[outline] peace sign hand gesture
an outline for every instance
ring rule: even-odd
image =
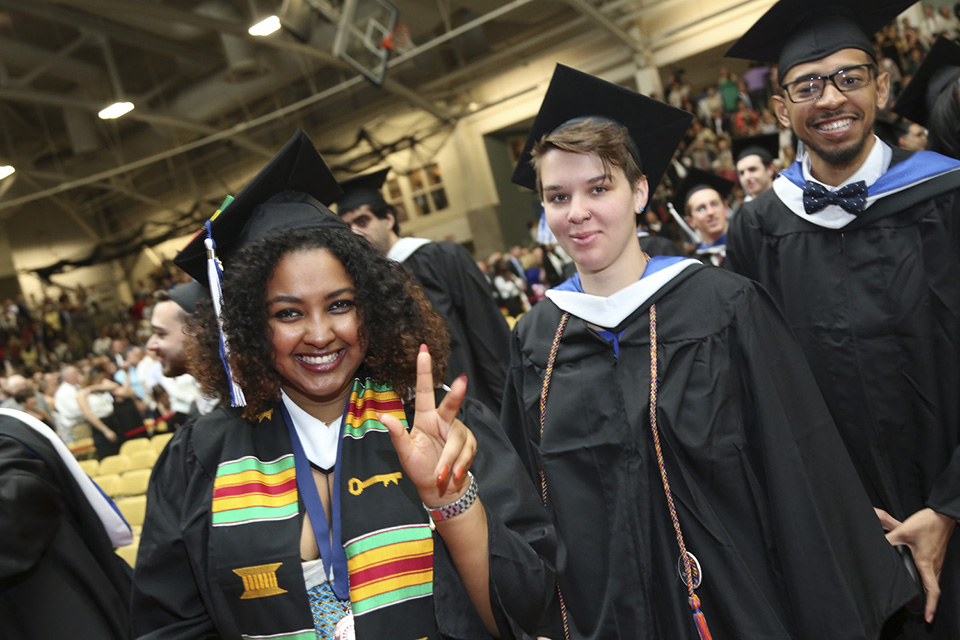
[[[436,407],[431,358],[427,345],[421,345],[417,360],[417,375],[414,425],[408,433],[398,418],[387,415],[377,415],[388,430],[404,471],[417,487],[422,502],[429,507],[439,507],[455,501],[470,487],[467,472],[477,451],[477,444],[474,435],[456,416],[464,399],[467,383],[465,375],[458,377],[438,407]]]

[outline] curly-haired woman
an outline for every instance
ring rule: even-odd
[[[244,229],[234,247],[219,250],[224,261],[222,326],[233,381],[245,392],[246,409],[223,407],[180,430],[160,458],[148,495],[148,511],[135,574],[134,631],[139,637],[408,638],[515,636],[534,626],[551,590],[552,568],[537,555],[551,556],[552,530],[541,514],[533,487],[523,482],[520,464],[492,415],[480,404],[463,398],[467,381],[459,378],[446,394],[434,392],[433,379],[442,375],[448,340],[443,325],[407,272],[381,254],[305,192],[326,167],[304,136],[297,137],[220,217]],[[194,361],[206,390],[228,399],[230,381],[220,367],[221,342],[212,305],[199,306],[193,321]],[[316,165],[304,186],[291,185],[291,178],[311,159]],[[283,172],[282,189],[262,189]],[[294,169],[279,168],[290,154],[298,158]]]

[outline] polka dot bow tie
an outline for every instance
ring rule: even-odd
[[[865,181],[861,180],[845,186],[835,191],[831,191],[819,184],[811,181],[807,182],[803,190],[803,204],[806,214],[815,214],[831,204],[838,205],[850,214],[857,215],[863,211],[866,203],[867,189]]]

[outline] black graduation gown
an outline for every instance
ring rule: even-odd
[[[107,640],[129,638],[129,619],[130,569],[114,550],[102,523],[52,445],[30,428],[10,416],[0,416],[0,637],[14,639],[92,638]]]
[[[478,399],[495,413],[499,412],[509,351],[509,328],[490,292],[490,286],[467,251],[459,244],[452,242],[431,242],[419,248],[403,262],[415,275],[435,311],[444,318],[451,340],[451,354],[448,360],[448,384],[461,374],[466,374],[469,380],[467,395]]]
[[[777,302],[798,339],[872,503],[900,520],[926,506],[960,519],[960,252],[960,176],[955,171],[874,202],[859,218],[838,231],[819,227],[792,213],[771,190],[743,207],[733,222],[728,242],[728,261],[734,270],[760,282]],[[960,535],[954,533],[941,577],[942,594],[932,635],[922,637],[960,638]],[[911,154],[894,149],[894,165]]]
[[[219,407],[211,413],[187,424],[178,431],[158,459],[148,491],[148,504],[134,580],[133,603],[133,628],[135,637],[157,639],[240,638],[241,624],[263,635],[300,628],[309,611],[299,558],[299,544],[304,508],[300,499],[300,515],[280,529],[280,536],[258,534],[261,524],[251,524],[239,552],[246,564],[257,565],[278,551],[290,556],[276,575],[284,594],[263,598],[243,600],[226,549],[215,544],[217,534],[211,524],[211,498],[216,466],[222,456],[229,461],[239,450],[263,457],[291,453],[290,439],[280,410],[256,424],[241,418],[237,409]],[[554,531],[538,504],[535,487],[529,483],[511,446],[492,415],[479,402],[468,397],[459,416],[478,439],[478,452],[471,469],[479,482],[479,496],[487,512],[489,534],[491,601],[503,638],[525,637],[521,630],[534,628],[552,593],[554,582],[553,567],[539,557],[552,558],[555,553]],[[447,638],[489,638],[458,576],[440,536],[434,535],[433,591],[437,629]],[[396,637],[411,637],[398,630]]]
[[[641,249],[649,256],[683,256],[684,254],[680,247],[674,242],[666,238],[655,235],[646,235],[638,238]]]
[[[656,303],[658,319],[658,421],[664,459],[687,548],[701,561],[704,578],[698,593],[714,640],[876,638],[883,620],[916,593],[896,554],[885,539],[800,352],[772,302],[757,285],[724,270],[694,266],[683,271],[617,326],[619,353],[582,319],[571,315],[560,344],[548,397],[543,439],[539,435],[539,396],[548,355],[562,311],[546,300],[521,319],[515,330],[502,422],[534,479],[542,465],[547,481],[547,507],[554,517],[560,542],[557,570],[575,638],[681,639],[698,637],[677,568],[679,553],[659,473],[649,422],[649,304]],[[545,635],[561,637],[554,612]]]

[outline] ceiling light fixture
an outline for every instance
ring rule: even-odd
[[[110,119],[116,119],[128,113],[134,109],[134,104],[131,102],[120,102],[118,101],[101,110],[98,114],[100,118],[105,120]]]
[[[6,165],[8,166],[0,166],[0,180],[1,180],[11,175],[15,172],[15,168],[12,166]]]
[[[253,36],[263,37],[272,34],[281,28],[281,23],[279,17],[275,15],[273,15],[255,24],[248,29],[248,33]]]

